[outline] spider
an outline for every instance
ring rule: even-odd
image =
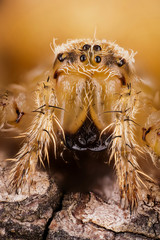
[[[112,42],[104,40],[80,39],[71,41],[58,46],[54,43],[54,57],[53,68],[43,75],[29,81],[20,85],[14,85],[10,87],[5,91],[1,90],[0,97],[0,128],[11,127],[20,130],[20,137],[24,137],[24,142],[22,147],[14,158],[10,159],[13,163],[10,173],[11,185],[13,189],[19,188],[25,183],[31,184],[32,178],[36,170],[38,160],[43,166],[45,161],[50,161],[48,150],[50,146],[54,149],[54,159],[61,152],[57,149],[68,149],[71,151],[90,151],[95,152],[106,151],[106,156],[104,160],[109,162],[113,159],[119,185],[121,199],[125,199],[126,203],[133,209],[138,205],[138,202],[141,197],[141,186],[147,187],[147,182],[152,181],[157,184],[158,183],[151,171],[146,173],[144,165],[154,165],[157,169],[160,165],[160,118],[159,101],[154,92],[148,86],[136,73],[134,62],[134,52],[130,53]]]

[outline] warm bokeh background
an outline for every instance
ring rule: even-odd
[[[53,55],[49,45],[53,38],[58,38],[57,43],[61,43],[67,39],[74,38],[92,38],[96,28],[97,30],[96,37],[115,41],[120,45],[127,49],[132,49],[138,52],[136,59],[143,65],[142,67],[148,75],[153,78],[157,85],[160,81],[160,0],[154,0],[152,1],[146,0],[95,0],[19,0],[0,0],[0,81],[6,85],[10,82],[17,82],[23,75],[27,71],[38,65],[44,65],[51,64]]]

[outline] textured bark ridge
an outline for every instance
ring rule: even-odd
[[[8,193],[6,187],[7,177],[10,177],[5,175],[5,170],[1,161],[0,172],[0,239],[3,240],[14,239],[18,240],[31,239],[38,240],[42,239],[46,239],[46,236],[49,222],[52,217],[53,213],[56,212],[59,207],[61,201],[62,193],[58,189],[54,181],[49,180],[46,172],[37,172],[33,181],[33,185],[30,189],[30,195],[28,192],[28,188],[24,188],[22,193]]]
[[[121,209],[115,201],[111,201],[105,202],[92,193],[84,194],[76,193],[78,194],[70,194],[65,196],[63,203],[63,209],[56,214],[49,227],[49,231],[48,238],[49,240],[54,239],[62,239],[64,238],[58,238],[58,233],[62,235],[62,234],[67,233],[71,236],[73,236],[76,238],[67,237],[63,239],[111,239],[116,240],[121,239],[125,240],[130,239],[160,239],[160,224],[159,213],[160,209],[157,203],[150,205],[144,204],[138,209],[138,213],[134,215],[130,215],[129,211]]]
[[[136,214],[130,215],[129,210],[123,210],[119,205],[119,197],[118,188],[114,187],[112,194],[108,200],[104,200],[96,194],[92,192],[86,193],[62,193],[58,188],[54,181],[49,179],[45,172],[38,172],[36,173],[33,186],[31,187],[30,196],[28,194],[28,190],[24,188],[23,193],[15,194],[8,194],[5,186],[6,180],[4,176],[4,169],[1,165],[0,184],[0,240],[14,239],[19,240],[25,239],[44,240],[50,240],[54,239],[59,240],[97,240],[101,239],[118,240],[127,240],[132,239],[143,240],[160,239],[160,204],[159,200],[151,201],[141,203]]]

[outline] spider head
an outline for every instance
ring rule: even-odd
[[[55,113],[60,122],[66,136],[66,146],[71,149],[100,151],[106,149],[109,142],[104,140],[101,133],[105,134],[106,127],[115,121],[115,114],[113,114],[121,94],[125,93],[129,93],[130,80],[133,73],[132,68],[132,63],[134,60],[129,56],[128,52],[114,44],[106,41],[104,41],[85,39],[87,40],[79,40],[68,42],[67,44],[63,44],[55,50],[56,55],[53,68],[56,94],[58,105],[66,111],[56,111]],[[113,130],[114,126],[111,126],[111,129],[108,129],[106,135]],[[110,111],[110,115],[106,113]]]

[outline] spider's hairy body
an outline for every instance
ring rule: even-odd
[[[55,46],[54,51],[55,57],[53,68],[45,78],[41,80],[38,78],[32,82],[30,87],[23,88],[19,86],[16,91],[10,90],[12,93],[5,92],[1,94],[0,108],[1,114],[0,118],[1,128],[4,128],[5,124],[9,124],[20,129],[25,139],[25,143],[15,158],[13,167],[10,172],[11,182],[12,186],[17,188],[21,186],[24,181],[31,182],[38,160],[43,164],[46,158],[49,163],[49,158],[48,149],[50,145],[54,147],[54,155],[57,156],[57,150],[59,146],[70,149],[72,151],[101,151],[103,150],[107,152],[104,162],[114,160],[121,196],[132,209],[137,206],[140,195],[140,186],[147,186],[147,181],[156,181],[152,175],[143,171],[143,165],[153,163],[158,169],[160,150],[160,112],[158,108],[159,102],[154,102],[154,97],[152,92],[136,74],[134,67],[134,55],[132,51],[130,54],[116,44],[103,40],[79,39],[81,40],[70,41],[60,46]],[[89,120],[89,125],[85,126]]]

